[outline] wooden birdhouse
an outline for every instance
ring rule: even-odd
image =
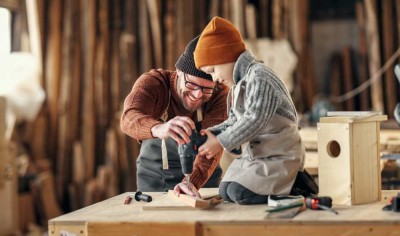
[[[351,205],[362,204],[381,200],[381,181],[380,158],[380,121],[387,120],[387,116],[366,113],[361,115],[350,116],[341,116],[323,117],[318,124],[318,146],[319,168],[318,173],[320,196],[329,196],[333,199],[333,204],[344,205]]]

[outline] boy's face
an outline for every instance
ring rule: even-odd
[[[218,82],[226,85],[230,87],[234,84],[233,77],[233,71],[235,62],[230,62],[232,63],[227,63],[223,64],[206,66],[201,67],[200,69],[206,73],[210,74],[212,77],[214,82]]]
[[[178,94],[182,103],[186,110],[193,112],[195,111],[211,98],[214,89],[216,85],[216,83],[212,81],[190,75],[180,71],[178,71]]]

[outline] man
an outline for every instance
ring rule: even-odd
[[[195,68],[193,53],[199,37],[195,37],[188,45],[176,64],[176,71],[169,71],[161,69],[154,69],[140,76],[134,85],[131,92],[125,100],[123,113],[121,119],[121,131],[142,142],[140,153],[137,162],[137,184],[138,190],[151,192],[156,191],[167,191],[177,186],[178,189],[186,185],[180,184],[184,177],[182,173],[181,166],[176,145],[190,142],[189,136],[195,127],[195,123],[200,122],[203,129],[213,126],[222,122],[227,118],[226,109],[226,99],[228,88],[220,84],[213,82],[211,76]],[[196,157],[191,178],[191,188],[198,189],[203,186],[208,187],[218,187],[222,171],[218,165],[222,152],[209,160],[201,155]]]

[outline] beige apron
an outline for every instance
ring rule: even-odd
[[[263,195],[278,194],[289,194],[298,172],[303,170],[304,162],[304,147],[301,141],[297,125],[291,120],[276,113],[267,126],[261,131],[249,142],[242,145],[242,153],[241,157],[234,160],[231,164],[223,177],[222,182],[237,182],[255,193]],[[245,95],[245,84],[246,80],[242,79],[233,89],[233,99],[232,110],[239,120],[245,112],[244,107],[246,98]]]

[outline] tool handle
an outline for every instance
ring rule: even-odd
[[[306,197],[305,199],[305,203],[306,207],[312,209],[316,209],[314,210],[320,209],[320,206],[324,206],[329,208],[332,207],[332,199],[329,197]]]

